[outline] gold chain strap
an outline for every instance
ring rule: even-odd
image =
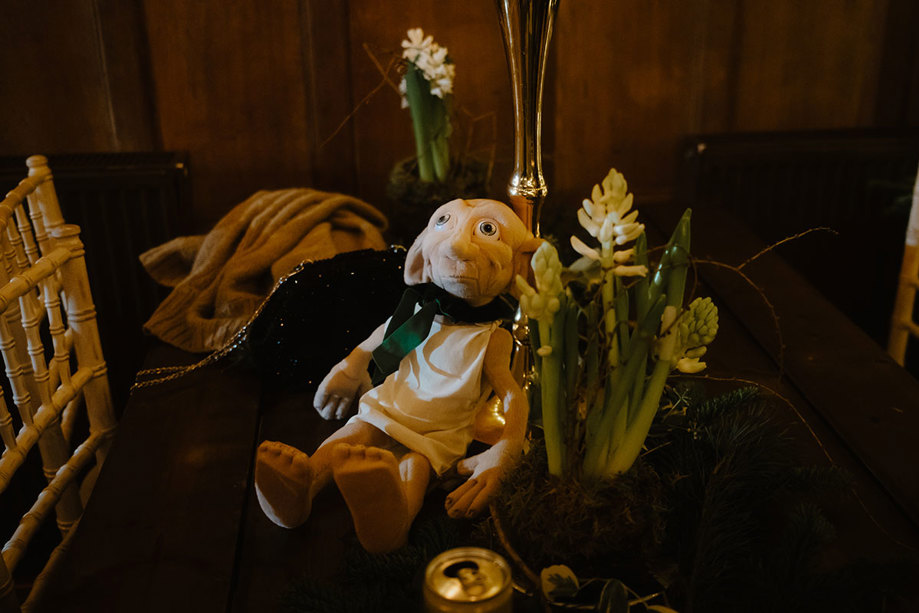
[[[267,296],[259,305],[251,317],[222,348],[216,350],[195,364],[184,366],[174,366],[160,367],[142,370],[137,373],[131,391],[150,387],[178,379],[217,362],[231,353],[244,343],[249,327],[258,317],[272,296],[287,279],[301,271],[306,264],[310,264],[313,260],[308,260],[299,264],[289,273],[279,278]]]
[[[221,358],[228,353],[225,349],[221,349],[210,354],[200,361],[194,364],[186,366],[180,366],[162,367],[142,370],[137,373],[135,382],[131,388],[132,392],[137,389],[141,389],[178,379],[201,369],[210,364],[215,363]]]

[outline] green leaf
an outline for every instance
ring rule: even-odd
[[[541,588],[546,597],[551,600],[563,598],[569,598],[575,596],[580,589],[578,580],[575,574],[569,567],[562,565],[553,565],[542,570],[540,574]]]
[[[601,613],[628,613],[629,609],[628,597],[626,588],[622,582],[617,579],[610,579],[603,587],[597,609]]]

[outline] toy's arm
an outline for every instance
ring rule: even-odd
[[[484,510],[498,489],[502,476],[517,460],[522,453],[526,432],[529,408],[526,396],[512,376],[509,368],[510,356],[513,343],[510,333],[500,328],[492,335],[486,352],[484,374],[495,392],[501,399],[504,407],[505,425],[501,438],[486,451],[460,461],[456,470],[463,475],[469,475],[469,479],[448,495],[445,506],[450,517],[472,517]]]
[[[371,388],[370,378],[367,371],[374,350],[383,342],[386,324],[384,323],[346,357],[332,368],[319,385],[314,397],[313,405],[324,419],[342,419],[347,415],[355,401]]]

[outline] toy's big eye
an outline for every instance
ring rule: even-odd
[[[497,226],[494,222],[490,221],[482,221],[479,225],[478,229],[480,233],[486,236],[492,236],[496,234],[497,230]]]
[[[442,214],[437,218],[435,222],[435,226],[441,227],[447,223],[450,219],[450,214]]]

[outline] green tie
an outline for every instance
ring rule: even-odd
[[[487,304],[480,307],[474,307],[432,283],[407,287],[385,332],[383,343],[371,354],[376,367],[372,378],[373,386],[379,385],[390,374],[396,371],[402,359],[425,340],[430,331],[435,315],[440,314],[445,315],[455,322],[466,323],[479,323],[513,318],[516,307],[513,299],[508,296],[499,296]],[[414,309],[419,303],[422,307],[417,313]]]

